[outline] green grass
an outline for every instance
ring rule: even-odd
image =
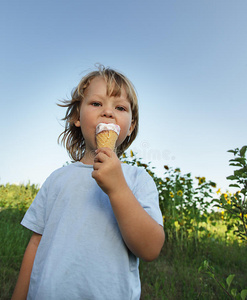
[[[140,268],[142,283],[142,300],[153,299],[151,300],[172,299],[203,299],[207,300],[212,299],[227,299],[225,292],[220,288],[216,282],[205,273],[199,273],[198,270],[204,260],[208,260],[211,266],[215,268],[216,278],[223,283],[230,274],[236,274],[232,286],[239,291],[247,287],[247,247],[236,243],[226,243],[221,240],[208,239],[201,242],[196,250],[192,240],[188,241],[186,248],[181,247],[175,243],[166,243],[158,260],[151,263],[145,263],[141,262]]]
[[[10,299],[11,296],[16,283],[17,278],[25,249],[30,238],[31,232],[20,225],[20,222],[22,218],[24,213],[16,209],[5,209],[0,212],[0,273],[0,300]]]
[[[214,226],[211,237],[205,236],[196,247],[192,239],[187,240],[186,247],[173,241],[166,241],[160,256],[156,261],[149,263],[140,262],[140,271],[142,283],[142,300],[183,299],[203,299],[207,300],[214,299],[228,299],[225,293],[217,284],[214,280],[204,273],[199,273],[198,269],[205,259],[215,268],[216,277],[223,283],[230,274],[236,275],[232,285],[239,291],[247,287],[247,247],[236,242],[230,241],[226,242],[219,234],[218,238]],[[31,232],[21,226],[20,222],[23,216],[24,212],[14,209],[3,209],[0,213],[0,287],[0,299],[5,300],[10,299],[16,282],[23,255],[27,244],[31,236]]]

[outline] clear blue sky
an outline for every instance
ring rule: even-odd
[[[26,1],[0,0],[0,100],[1,104],[0,169],[0,184],[11,183],[35,183],[41,185],[49,174],[55,169],[61,167],[69,158],[65,150],[55,142],[62,129],[60,120],[66,111],[56,106],[57,101],[68,97],[73,87],[77,85],[82,75],[91,70],[97,62],[120,70],[132,80],[138,92],[140,107],[140,131],[139,136],[131,148],[146,162],[151,161],[159,175],[163,175],[163,164],[181,168],[182,173],[192,172],[193,176],[203,176],[216,182],[220,188],[226,189],[229,183],[225,178],[233,172],[227,162],[232,156],[227,150],[247,144],[247,1],[191,0],[104,1],[74,1]]]

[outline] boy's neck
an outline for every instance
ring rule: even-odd
[[[94,151],[89,151],[91,152],[86,151],[85,152],[81,160],[79,161],[83,163],[83,164],[92,165],[93,165],[94,161],[95,154]]]

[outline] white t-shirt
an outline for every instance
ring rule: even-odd
[[[21,224],[31,230],[42,235],[33,266],[27,299],[48,300],[74,300],[78,299],[113,300],[119,300],[140,299],[139,259],[129,251],[123,240],[108,197],[101,189],[91,175],[94,167],[77,162],[57,170],[50,175],[42,186],[35,199],[22,220]],[[161,225],[163,220],[159,207],[158,194],[154,181],[145,169],[128,165],[122,164],[124,175],[128,185],[139,202],[149,215]]]

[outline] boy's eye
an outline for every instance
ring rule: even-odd
[[[120,106],[116,107],[117,110],[122,111],[126,111],[126,109],[124,107]]]
[[[92,105],[93,106],[97,107],[100,106],[100,103],[98,102],[93,102],[91,103]]]

